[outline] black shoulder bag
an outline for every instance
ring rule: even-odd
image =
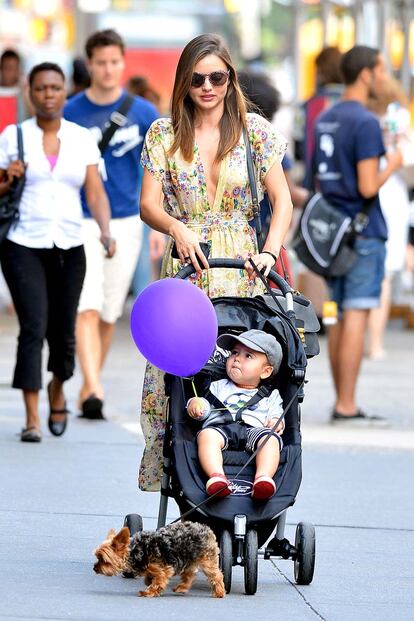
[[[118,110],[112,112],[109,119],[110,123],[109,125],[103,133],[102,137],[99,143],[98,142],[98,147],[102,155],[108,145],[116,130],[125,125],[127,121],[127,115],[130,108],[134,100],[133,96],[127,93],[122,102]]]
[[[25,173],[22,177],[13,179],[10,188],[6,194],[0,197],[0,243],[5,240],[12,225],[16,223],[19,217],[19,206],[25,183]],[[24,163],[24,153],[22,131],[20,124],[16,125],[17,135],[18,159]]]
[[[337,208],[333,206],[318,192],[313,192],[303,209],[301,217],[292,239],[292,247],[300,261],[311,271],[326,278],[339,277],[350,271],[358,255],[353,247],[357,235],[361,234],[369,221],[368,214],[378,195],[364,201],[363,207],[354,219],[344,214]]]

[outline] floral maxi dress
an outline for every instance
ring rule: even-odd
[[[214,203],[209,206],[205,175],[197,144],[194,147],[194,156],[191,162],[184,161],[179,150],[169,157],[168,151],[173,141],[172,120],[162,117],[154,122],[147,133],[142,155],[142,163],[161,184],[164,196],[164,209],[169,215],[180,220],[199,235],[200,241],[211,243],[210,257],[245,259],[258,251],[255,232],[249,223],[253,217],[247,169],[245,143],[242,135],[237,146],[222,160]],[[146,491],[159,491],[162,472],[162,449],[165,425],[165,406],[164,373],[148,363],[144,380],[141,408],[141,424],[145,440],[145,447],[139,471],[139,487]],[[268,121],[256,114],[247,114],[247,126],[256,176],[259,200],[263,197],[263,180],[275,161],[281,161],[286,150],[286,141]],[[217,269],[204,271],[201,276],[191,278],[192,282],[203,289],[210,298],[225,296],[249,297],[255,294],[255,283],[248,279],[244,270]],[[181,267],[179,261],[171,258],[172,239],[169,239],[160,277],[173,277]]]

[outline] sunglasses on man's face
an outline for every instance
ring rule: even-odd
[[[191,86],[194,88],[198,88],[204,85],[205,81],[207,78],[212,86],[223,86],[227,82],[229,75],[229,71],[220,71],[214,71],[208,74],[203,74],[195,72],[193,73],[191,81]]]

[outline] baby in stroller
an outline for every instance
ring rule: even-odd
[[[223,497],[230,494],[229,482],[224,473],[222,451],[227,449],[242,450],[252,453],[262,446],[256,457],[256,472],[252,490],[252,498],[256,500],[266,500],[275,494],[276,488],[273,478],[278,468],[284,425],[283,419],[274,431],[273,428],[283,411],[283,402],[278,390],[271,387],[267,380],[278,372],[282,359],[282,349],[276,338],[272,335],[260,330],[252,329],[238,335],[224,334],[217,339],[217,346],[231,352],[226,361],[226,377],[203,387],[203,397],[191,397],[187,403],[187,411],[190,416],[202,423],[202,429],[197,433],[198,455],[201,466],[208,478],[206,485],[207,494]]]

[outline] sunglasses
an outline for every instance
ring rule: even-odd
[[[208,74],[203,74],[195,72],[193,73],[191,81],[191,87],[198,88],[204,85],[206,79],[208,78],[212,86],[223,86],[227,82],[229,75],[229,70],[225,71],[220,70],[218,71],[214,71]]]

